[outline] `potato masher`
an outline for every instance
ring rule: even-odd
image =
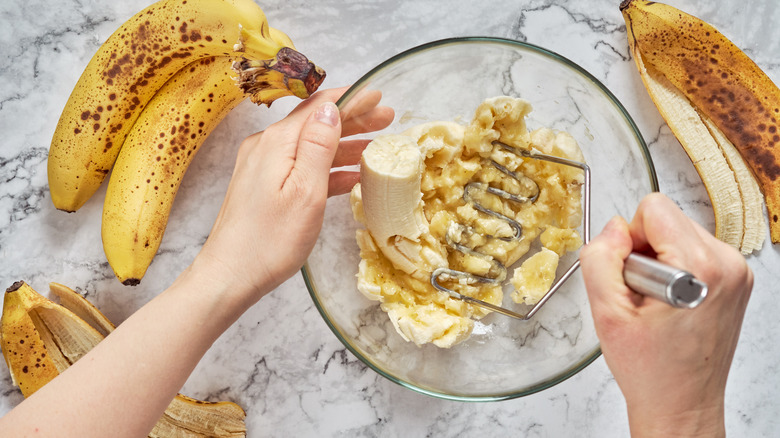
[[[626,284],[634,291],[660,300],[672,306],[682,308],[694,308],[704,300],[708,291],[707,285],[686,271],[675,268],[638,253],[631,253],[625,262],[623,274]],[[454,298],[521,320],[529,320],[575,272],[580,264],[579,258],[556,280],[546,294],[524,314],[471,297],[459,293],[440,284],[439,279],[455,278],[471,283],[501,284],[506,278],[507,268],[497,260],[479,253],[461,244],[455,235],[469,230],[464,225],[452,223],[446,234],[447,244],[457,250],[472,255],[489,259],[496,274],[490,277],[446,268],[438,268],[432,272],[430,282],[436,289],[447,293]],[[506,221],[515,233],[509,237],[494,237],[505,241],[522,239],[522,225],[513,219],[484,206],[473,196],[472,191],[483,191],[517,203],[534,203],[538,197],[540,188],[536,184],[536,192],[530,196],[523,196],[505,191],[480,182],[470,182],[464,188],[463,199],[479,211]],[[590,241],[590,191],[591,179],[589,166],[584,163],[535,151],[516,148],[499,141],[492,141],[493,146],[525,158],[536,159],[579,168],[584,172],[583,195],[583,245]],[[489,163],[507,176],[519,181],[526,177],[510,170],[490,158]]]

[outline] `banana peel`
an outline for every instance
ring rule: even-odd
[[[723,153],[734,175],[740,194],[743,210],[743,229],[741,242],[738,247],[742,253],[746,255],[761,249],[766,236],[766,224],[764,218],[764,204],[761,190],[751,171],[736,148],[708,116],[701,115],[702,120],[707,127]]]
[[[763,217],[763,202],[755,180],[734,147],[711,120],[697,110],[683,94],[652,66],[645,66],[641,53],[634,50],[633,54],[645,87],[669,127],[680,142],[700,176],[709,195],[714,212],[715,222],[715,236],[726,243],[740,249],[745,255],[761,247],[765,237]]]
[[[40,304],[46,305],[42,297],[36,293],[26,284],[17,282],[6,291],[0,328],[0,345],[14,385],[18,386],[25,397],[29,396],[61,372],[60,368],[66,368],[61,360],[62,353],[56,345],[52,345],[55,354],[59,354],[60,358],[55,359],[53,354],[49,352],[44,340],[35,325],[37,313],[32,310]]]
[[[81,358],[116,327],[97,308],[79,294],[66,286],[56,283],[50,283],[51,293],[60,299],[60,305],[39,294],[22,280],[13,284],[5,293],[2,317],[0,321],[0,346],[14,384],[18,386],[24,396],[28,397]],[[150,433],[149,437],[246,437],[245,411],[233,402],[206,402],[178,394],[171,403]]]
[[[624,0],[620,7],[626,23],[629,45],[643,81],[652,99],[693,162],[708,191],[716,218],[716,236],[748,254],[761,247],[765,238],[764,201],[769,218],[770,237],[773,243],[780,242],[780,160],[780,150],[775,147],[780,141],[780,90],[747,55],[711,25],[698,18],[665,4],[643,0]],[[702,158],[717,163],[701,163]]]

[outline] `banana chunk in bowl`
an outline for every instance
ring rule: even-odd
[[[584,175],[577,169],[544,161],[524,158],[493,145],[495,139],[524,150],[534,149],[547,154],[583,161],[582,153],[571,135],[545,128],[528,131],[525,118],[532,110],[530,103],[518,98],[501,96],[487,99],[476,108],[474,117],[467,126],[449,121],[426,122],[398,134],[385,134],[374,139],[364,151],[361,163],[361,182],[352,191],[350,201],[354,218],[365,227],[356,231],[360,255],[357,284],[360,292],[367,298],[377,301],[403,339],[419,345],[430,343],[445,349],[468,339],[476,322],[489,312],[437,290],[430,283],[431,273],[438,268],[448,268],[490,278],[506,275],[497,271],[497,266],[510,267],[527,255],[534,245],[541,246],[541,251],[527,259],[511,280],[516,289],[511,295],[514,302],[532,304],[541,298],[554,280],[559,256],[579,248],[582,242],[576,229],[582,222],[581,187]],[[450,279],[448,285],[462,294],[501,306],[504,294],[501,282],[485,284]],[[518,202],[479,190],[467,190],[469,184],[495,188],[524,197],[527,202]],[[485,213],[480,206],[512,219],[521,225],[522,234],[514,240],[515,230],[506,220]],[[516,177],[509,177],[503,170],[511,171]]]

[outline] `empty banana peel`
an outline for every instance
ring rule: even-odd
[[[60,299],[61,304],[57,304],[40,295],[24,282],[20,281],[13,284],[5,293],[2,317],[0,321],[0,345],[14,384],[20,388],[24,396],[28,397],[82,357],[114,329],[114,325],[96,308],[78,293],[60,284],[50,283],[51,292]],[[193,399],[180,394],[175,397],[151,432],[149,437],[246,437],[245,413],[241,407],[231,402],[207,402]]]
[[[55,359],[55,355],[49,352],[45,342],[52,339],[50,332],[46,330],[44,335],[40,334],[35,322],[42,323],[38,312],[35,308],[40,306],[43,311],[47,305],[54,305],[35,292],[26,284],[22,282],[17,282],[6,291],[0,328],[0,343],[4,357],[12,378],[12,383],[19,387],[23,395],[27,397],[51,380],[67,367],[61,359]],[[55,344],[51,344],[52,350],[61,357],[63,353]]]
[[[761,247],[765,237],[762,197],[756,181],[735,148],[707,116],[700,113],[683,94],[652,66],[645,66],[641,54],[634,49],[633,54],[645,87],[666,122],[687,153],[700,176],[709,195],[714,212],[716,237],[747,254]]]
[[[780,141],[780,89],[734,44],[708,23],[665,4],[643,0],[624,0],[620,5],[627,27],[629,46],[645,86],[660,112],[691,159],[704,183],[712,202],[716,221],[716,236],[747,254],[761,247],[765,238],[763,200],[769,214],[772,243],[780,242],[780,185],[775,181],[780,174],[780,149],[774,148]]]

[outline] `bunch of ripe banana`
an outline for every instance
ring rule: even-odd
[[[54,133],[48,160],[49,186],[54,206],[69,213],[77,210],[93,195],[113,167],[104,205],[102,235],[106,256],[119,280],[128,285],[138,284],[156,253],[166,226],[172,203],[186,169],[206,137],[233,108],[248,96],[255,103],[269,105],[280,97],[291,95],[304,99],[316,91],[326,74],[295,49],[290,39],[282,32],[270,27],[262,10],[253,0],[161,0],[135,15],[110,36],[90,61],[71,94]]]
[[[780,115],[780,90],[762,70],[736,46],[710,24],[665,4],[643,0],[624,0],[620,5],[627,27],[629,46],[645,86],[663,117],[690,157],[705,185],[712,203],[716,221],[716,236],[747,254],[761,248],[765,237],[765,225],[762,202],[762,191],[769,217],[770,236],[773,243],[780,242]]]
[[[14,384],[20,388],[24,396],[28,397],[81,358],[114,329],[114,325],[96,308],[79,294],[63,285],[55,283],[50,284],[51,292],[59,298],[60,304],[56,304],[36,292],[25,282],[20,281],[13,284],[5,293],[2,316],[0,320],[0,346]],[[245,411],[233,402],[208,402],[196,400],[179,394],[175,397],[151,432],[149,437],[246,437]]]

